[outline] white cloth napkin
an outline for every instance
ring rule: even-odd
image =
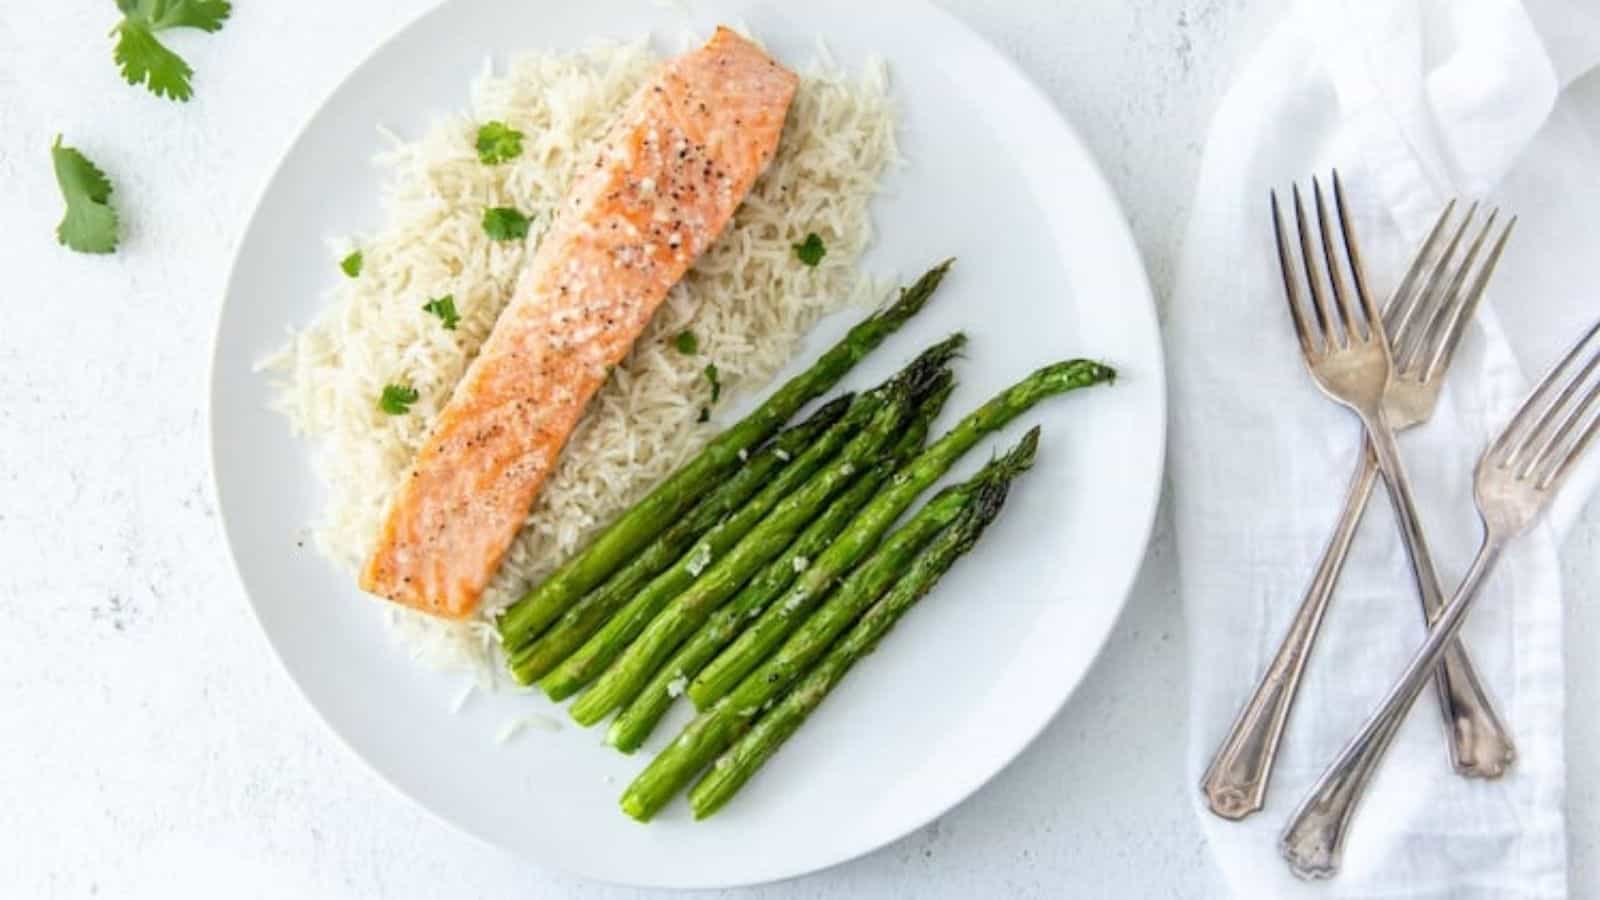
[[[1197,786],[1215,748],[1278,646],[1338,513],[1357,454],[1357,420],[1316,391],[1296,352],[1273,251],[1266,192],[1337,167],[1353,202],[1373,288],[1385,297],[1448,197],[1483,198],[1522,217],[1478,319],[1462,346],[1433,422],[1400,438],[1425,525],[1448,592],[1462,576],[1481,537],[1471,495],[1471,471],[1479,453],[1542,370],[1600,313],[1595,273],[1600,253],[1600,73],[1586,75],[1600,60],[1600,6],[1570,0],[1383,0],[1367,3],[1301,2],[1240,72],[1214,118],[1167,323],[1174,417],[1171,479],[1191,678],[1188,778]],[[1375,493],[1306,673],[1264,810],[1242,823],[1214,818],[1195,790],[1195,808],[1226,878],[1240,897],[1565,897],[1562,610],[1556,536],[1592,492],[1598,466],[1589,465],[1569,484],[1560,508],[1505,556],[1464,630],[1465,640],[1519,746],[1520,758],[1507,778],[1489,784],[1450,773],[1435,699],[1426,693],[1402,729],[1354,824],[1339,877],[1312,885],[1290,877],[1276,845],[1286,819],[1338,750],[1376,705],[1424,634],[1419,607],[1387,496]]]

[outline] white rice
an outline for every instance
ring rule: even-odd
[[[324,312],[263,365],[275,376],[276,405],[315,446],[314,465],[328,495],[313,534],[317,549],[353,573],[369,553],[392,489],[404,474],[436,415],[507,301],[526,256],[536,247],[577,165],[586,160],[618,108],[659,60],[642,40],[572,52],[519,55],[501,74],[486,69],[472,85],[470,108],[409,142],[389,134],[393,146],[379,156],[385,222],[374,235],[337,241],[335,259],[358,247],[365,258],[359,278],[339,278]],[[389,613],[395,632],[414,657],[434,667],[471,670],[485,689],[496,688],[492,616],[716,434],[719,424],[697,422],[710,397],[704,368],[714,361],[724,386],[721,408],[737,393],[761,386],[787,362],[815,320],[846,305],[881,301],[885,291],[857,268],[871,235],[868,207],[884,168],[898,157],[885,68],[875,61],[857,78],[818,64],[805,74],[774,164],[741,207],[731,228],[670,295],[634,349],[592,402],[473,621],[453,624],[394,606]],[[473,148],[477,126],[495,119],[524,133],[522,156],[494,167],[480,163]],[[484,208],[511,205],[533,218],[527,243],[491,241],[480,226]],[[387,416],[375,402],[388,383],[410,384],[420,396],[407,415]],[[815,269],[800,264],[791,248],[811,231],[822,236],[827,254]],[[452,294],[461,319],[453,332],[420,307],[429,299]],[[679,353],[672,339],[685,329],[697,336],[698,354]]]

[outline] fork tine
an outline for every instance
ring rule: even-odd
[[[1383,319],[1368,287],[1362,259],[1340,179],[1336,168],[1332,173],[1333,188],[1346,254],[1357,293],[1368,328],[1368,337],[1381,341],[1386,340]]]
[[[1475,219],[1480,204],[1475,202],[1469,206],[1464,218],[1452,233],[1449,241],[1435,261],[1422,286],[1418,288],[1416,301],[1391,336],[1395,352],[1409,364],[1415,354],[1416,320],[1420,317],[1426,318],[1426,311],[1434,308],[1460,244]]]
[[[1399,332],[1397,321],[1407,306],[1415,300],[1425,282],[1419,285],[1417,280],[1430,268],[1429,264],[1457,203],[1453,197],[1445,206],[1392,296],[1385,311],[1385,327],[1392,340],[1398,340]]]
[[[1494,460],[1497,465],[1505,466],[1510,464],[1514,451],[1521,447],[1528,437],[1528,426],[1546,406],[1546,400],[1559,383],[1563,383],[1563,374],[1600,330],[1600,322],[1596,322],[1575,344],[1566,355],[1550,368],[1486,452],[1485,458]]]
[[[1540,489],[1552,490],[1558,487],[1567,477],[1600,432],[1600,416],[1596,416],[1568,450],[1566,454],[1537,484]],[[1595,396],[1591,394],[1591,402]]]
[[[1558,419],[1564,422],[1570,421],[1574,414],[1571,408],[1574,398],[1600,364],[1600,351],[1596,351],[1579,371],[1567,380],[1563,388],[1540,416],[1521,446],[1513,450],[1507,464],[1514,462],[1527,450],[1529,458],[1518,467],[1518,477],[1528,477],[1536,471],[1543,460],[1553,451],[1553,447],[1563,435],[1559,431],[1552,435],[1551,428],[1556,426]]]
[[[1295,331],[1304,355],[1310,357],[1315,354],[1303,308],[1295,271],[1284,233],[1284,226],[1276,190],[1270,192],[1271,208],[1275,238],[1285,290],[1285,294],[1293,321]]]
[[[1334,234],[1318,178],[1312,177],[1314,201],[1321,238],[1321,242],[1333,295],[1346,337],[1348,342],[1359,343],[1369,337],[1357,325],[1348,297],[1349,292],[1341,272],[1342,268],[1334,241]]]
[[[1517,223],[1517,217],[1513,216],[1501,231],[1463,299],[1457,306],[1454,317],[1436,345],[1429,360],[1424,367],[1422,378],[1427,381],[1448,368],[1463,336],[1467,325],[1474,317],[1486,286],[1496,267],[1508,240]]]
[[[1313,301],[1312,306],[1318,324],[1321,328],[1324,346],[1330,350],[1343,345],[1332,318],[1326,291],[1321,280],[1301,195],[1297,184],[1292,186],[1296,221],[1301,251],[1301,259]]]
[[[1541,487],[1547,484],[1571,457],[1573,452],[1581,452],[1581,448],[1568,446],[1567,439],[1580,424],[1590,420],[1592,428],[1592,413],[1600,396],[1600,385],[1590,385],[1589,391],[1577,408],[1570,412],[1557,430],[1532,459],[1528,467],[1528,477],[1534,477]],[[1600,355],[1595,359],[1600,362]]]
[[[1455,312],[1466,295],[1462,289],[1482,247],[1498,216],[1498,208],[1491,211],[1487,220],[1450,276],[1448,285],[1429,298],[1432,302],[1422,310],[1405,353],[1403,365],[1398,364],[1402,371],[1411,372],[1413,368],[1423,369],[1438,343],[1447,333]]]

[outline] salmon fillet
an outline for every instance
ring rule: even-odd
[[[387,512],[373,554],[359,575],[363,590],[444,618],[470,615],[517,534],[585,407],[615,365],[626,355],[668,292],[726,227],[734,212],[773,157],[798,79],[753,44],[721,27],[704,47],[669,61],[629,99],[591,164],[576,177],[551,228],[524,270],[511,300],[438,418]]]

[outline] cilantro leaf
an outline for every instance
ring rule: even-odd
[[[792,245],[796,255],[803,264],[809,267],[814,267],[818,265],[826,254],[826,249],[820,236],[814,232],[810,232],[802,243]]]
[[[388,384],[383,389],[379,404],[380,409],[390,415],[402,415],[409,412],[410,405],[416,402],[419,398],[419,393],[412,387],[405,385]]]
[[[126,81],[133,85],[143,84],[157,96],[186,102],[192,95],[192,69],[183,59],[160,42],[155,33],[172,28],[193,28],[208,32],[218,31],[231,13],[231,4],[225,0],[117,0],[125,19],[112,30],[117,39],[114,49],[114,59]]]
[[[355,278],[359,276],[362,270],[364,261],[363,253],[359,250],[355,250],[341,260],[339,265],[344,274],[351,278]]]
[[[136,17],[150,25],[156,31],[177,27],[187,27],[199,29],[209,33],[219,31],[231,13],[231,3],[226,0],[118,0],[117,6],[128,18]]]
[[[710,384],[711,392],[711,402],[714,404],[719,400],[722,388],[722,384],[720,380],[718,367],[713,363],[706,365],[704,370],[704,374]]]
[[[687,355],[693,355],[697,353],[699,348],[698,344],[698,340],[695,334],[687,329],[679,333],[675,339],[675,345],[677,350],[681,353]]]
[[[522,132],[511,128],[501,121],[491,121],[479,127],[476,138],[476,149],[481,162],[491,165],[510,160],[522,154]]]
[[[455,330],[460,318],[455,306],[453,293],[429,300],[420,308],[440,318],[443,326],[447,330]]]
[[[529,231],[530,220],[515,208],[507,207],[493,207],[485,210],[482,223],[485,232],[492,238],[498,240],[513,240],[525,238]]]
[[[118,40],[114,48],[114,60],[119,64],[123,76],[130,85],[144,84],[157,96],[186,102],[192,95],[191,78],[193,71],[184,60],[161,44],[146,24],[129,19],[120,24],[116,30]]]
[[[117,245],[118,215],[109,202],[113,188],[107,176],[77,149],[63,145],[59,134],[50,149],[55,175],[66,203],[65,214],[56,231],[59,242],[75,251],[89,253],[111,253]]]

